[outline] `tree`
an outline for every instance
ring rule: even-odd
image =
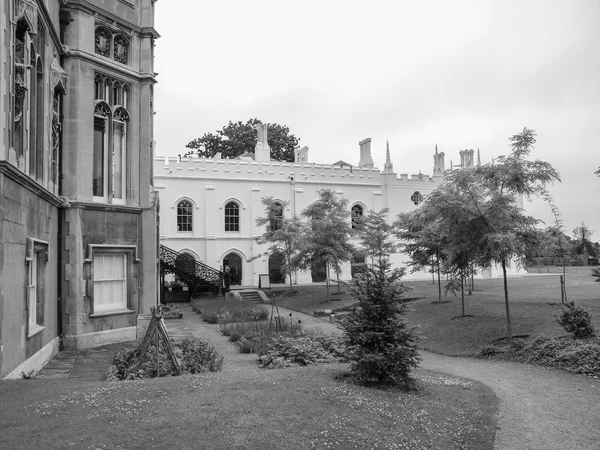
[[[404,242],[403,250],[410,258],[409,264],[412,268],[412,272],[420,270],[424,267],[429,266],[437,272],[438,284],[438,299],[440,304],[442,300],[441,289],[441,266],[446,259],[446,255],[443,250],[446,244],[445,235],[443,231],[443,217],[433,215],[423,206],[413,211],[399,214],[393,225],[395,235]]]
[[[406,313],[406,306],[402,303],[401,298],[404,288],[400,281],[404,270],[392,269],[389,257],[395,251],[397,246],[391,242],[392,228],[385,220],[387,209],[377,213],[369,212],[364,219],[363,225],[357,229],[361,245],[372,262],[352,282],[351,293],[360,305],[342,323],[344,330],[344,339],[351,364],[351,369],[360,381],[365,383],[392,384],[408,388],[412,382],[410,375],[411,370],[417,367],[420,359],[417,349],[418,337],[415,330],[402,320],[401,316]]]
[[[327,276],[327,289],[329,293],[329,275],[331,267],[335,271],[338,282],[338,294],[340,290],[339,281],[343,262],[350,261],[355,251],[354,247],[349,241],[353,232],[350,223],[350,213],[347,199],[338,197],[333,190],[329,189],[318,190],[319,199],[302,211],[301,215],[309,220],[306,233],[306,239],[297,259],[298,266],[305,269],[311,268],[316,269],[325,265]]]
[[[482,215],[482,229],[487,231],[482,238],[485,259],[500,262],[502,266],[508,331],[508,339],[512,341],[512,326],[510,317],[508,285],[506,273],[506,262],[512,257],[521,258],[528,241],[535,239],[536,233],[531,229],[539,221],[524,214],[521,208],[517,207],[514,200],[516,196],[549,198],[546,186],[560,180],[559,174],[550,163],[538,160],[530,161],[526,160],[536,142],[534,130],[524,128],[522,132],[509,138],[511,145],[511,153],[507,156],[500,156],[493,165],[487,164],[476,169],[489,191],[489,199],[491,203],[487,212],[492,220],[488,220]]]
[[[279,253],[284,255],[285,263],[281,270],[289,275],[290,291],[292,290],[292,274],[296,269],[295,261],[300,249],[300,244],[305,231],[305,225],[295,216],[288,218],[284,216],[283,212],[286,205],[276,201],[271,197],[263,197],[262,202],[265,207],[265,216],[256,219],[257,226],[261,227],[265,226],[265,230],[263,234],[254,239],[261,245],[268,245],[267,252],[256,256],[253,259],[267,255],[271,255]]]
[[[589,238],[593,235],[594,231],[589,228],[586,224],[582,222],[582,223],[573,230],[573,236],[577,242],[574,249],[577,255],[587,254],[593,257],[597,256],[596,255],[596,250],[594,245]]]
[[[186,146],[189,150],[185,155],[186,157],[195,153],[200,157],[213,158],[219,151],[223,158],[234,158],[246,152],[254,153],[257,140],[256,125],[264,122],[255,118],[244,123],[240,121],[230,123],[214,133],[206,133],[201,137],[190,141]],[[298,146],[300,139],[291,134],[288,126],[276,124],[268,124],[268,141],[271,151],[271,158],[281,161],[294,162],[294,151]]]

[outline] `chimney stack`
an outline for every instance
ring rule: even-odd
[[[255,147],[255,161],[260,162],[268,162],[271,160],[270,153],[270,148],[268,144],[267,137],[268,124],[263,124],[260,123],[256,124],[257,136],[257,143]]]
[[[308,164],[308,148],[309,147],[305,146],[304,147],[295,149],[294,153],[295,157],[295,161],[293,162],[300,164]]]
[[[371,138],[367,138],[359,142],[360,150],[360,160],[358,166],[362,168],[363,167],[371,169],[375,166],[371,155],[371,147],[370,149],[371,142]]]

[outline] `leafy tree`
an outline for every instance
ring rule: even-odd
[[[396,246],[390,239],[393,231],[391,226],[386,223],[385,216],[388,210],[383,210],[377,213],[371,211],[365,216],[363,226],[358,229],[359,241],[372,262],[352,282],[351,293],[361,306],[355,310],[342,322],[345,343],[351,364],[351,369],[359,381],[366,383],[387,384],[398,385],[408,389],[412,382],[410,375],[411,370],[417,367],[420,360],[417,349],[418,338],[414,328],[406,324],[401,317],[406,311],[406,307],[401,301],[401,296],[405,289],[400,281],[404,270],[392,269],[389,257],[396,250]]]
[[[587,254],[593,257],[596,256],[596,250],[594,244],[590,241],[590,237],[593,235],[594,231],[589,228],[586,224],[582,222],[582,223],[573,230],[573,236],[577,242],[574,249],[577,255]]]
[[[355,251],[354,247],[349,241],[353,231],[350,224],[350,213],[347,199],[338,197],[333,190],[329,189],[318,190],[319,199],[302,211],[301,215],[309,220],[304,245],[299,254],[297,260],[298,267],[306,269],[310,268],[316,269],[325,265],[327,272],[327,289],[329,293],[329,275],[331,267],[335,271],[338,282],[338,293],[340,292],[339,279],[342,269],[342,262],[350,261]]]
[[[255,118],[244,123],[240,121],[230,123],[214,133],[206,133],[202,136],[189,142],[186,147],[190,149],[185,155],[186,157],[195,153],[200,157],[212,158],[220,151],[223,158],[234,158],[246,152],[253,153],[257,142],[257,135],[255,126],[263,121]],[[268,141],[271,151],[271,157],[279,161],[294,162],[294,151],[298,146],[300,139],[291,134],[288,126],[276,124],[268,124]]]
[[[595,174],[600,177],[600,166],[599,166],[597,171],[595,171]]]
[[[299,252],[300,244],[305,233],[305,225],[295,216],[288,218],[283,215],[283,211],[286,205],[276,201],[271,197],[263,197],[262,202],[265,207],[265,216],[256,219],[257,226],[261,227],[265,226],[265,230],[263,234],[254,239],[261,245],[268,245],[267,252],[256,256],[253,259],[267,255],[271,255],[279,253],[284,255],[285,261],[282,271],[289,275],[290,290],[292,290],[292,274],[296,269],[295,260]]]
[[[411,212],[399,214],[394,224],[395,235],[404,242],[403,249],[410,259],[409,264],[412,268],[412,272],[420,270],[424,267],[430,266],[437,272],[438,284],[438,297],[440,304],[442,300],[441,289],[441,267],[446,259],[446,255],[444,249],[446,242],[444,230],[444,221],[442,217],[433,215],[432,212],[423,206]]]

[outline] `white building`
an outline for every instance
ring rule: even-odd
[[[277,255],[252,259],[266,250],[254,240],[265,231],[256,225],[256,219],[265,215],[262,198],[270,196],[286,205],[284,215],[300,214],[303,209],[318,199],[317,190],[331,189],[349,200],[348,220],[351,224],[351,214],[389,208],[388,220],[393,221],[399,213],[412,210],[441,182],[445,170],[443,153],[435,152],[433,176],[400,174],[394,172],[388,145],[384,170],[375,169],[371,155],[371,138],[360,141],[360,159],[357,167],[342,161],[332,164],[308,163],[308,147],[297,149],[294,164],[271,160],[265,129],[260,126],[255,153],[229,160],[221,159],[219,154],[214,158],[193,158],[187,159],[156,157],[154,168],[155,187],[160,194],[160,243],[207,265],[218,269],[226,259],[233,271],[232,284],[258,287],[259,274],[270,274],[272,282],[285,282],[277,279],[281,257]],[[323,274],[298,271],[294,281],[300,284],[323,280]],[[473,164],[473,150],[462,150],[461,165]],[[407,271],[406,279],[427,279],[432,276],[426,271],[414,273]],[[403,266],[408,258],[402,254],[395,254],[392,261],[397,268]],[[344,268],[343,279],[351,278],[351,266],[349,262]],[[496,271],[487,270],[484,276],[496,276]]]

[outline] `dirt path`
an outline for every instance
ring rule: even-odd
[[[600,380],[592,378],[572,375],[561,371],[515,363],[448,357],[421,351],[423,357],[422,368],[480,381],[492,388],[500,400],[498,427],[494,448],[504,450],[555,449],[600,450]]]

